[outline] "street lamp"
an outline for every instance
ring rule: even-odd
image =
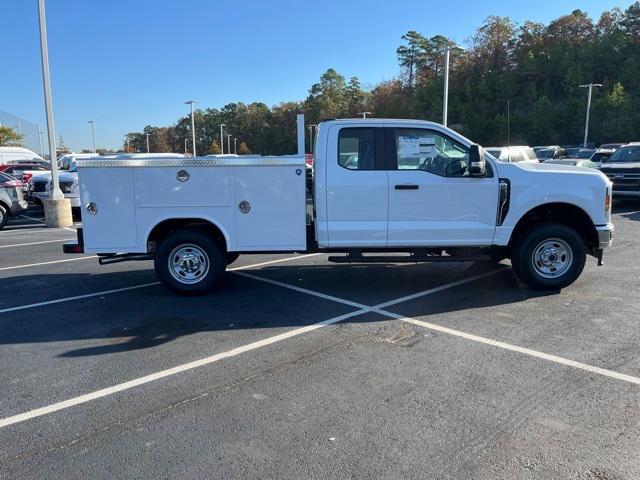
[[[146,145],[147,153],[150,153],[149,142],[149,135],[151,134],[147,133],[145,134],[146,136]]]
[[[224,154],[224,142],[223,131],[223,127],[227,125],[224,124],[220,124],[220,144],[221,154]]]
[[[196,154],[196,143],[195,126],[194,115],[193,104],[198,102],[194,100],[190,100],[185,102],[185,104],[189,104],[191,108],[191,121],[192,139],[193,155],[195,158]]]
[[[591,84],[580,85],[579,88],[588,88],[588,98],[586,116],[584,137],[583,148],[587,148],[587,143],[589,126],[590,110],[592,95],[592,87],[602,87],[602,84],[589,83]]]
[[[445,53],[445,62],[444,85],[443,112],[443,124],[446,128],[448,120],[448,103],[449,81],[450,57],[450,52],[455,49],[458,50],[465,50],[464,48],[457,46],[449,46],[440,52]]]
[[[230,154],[231,152],[230,143],[231,137],[234,135],[228,134],[227,137],[228,153]]]
[[[96,153],[95,140],[94,126],[94,122],[93,120],[89,120],[88,123],[91,125],[92,139],[93,153]]]
[[[371,112],[366,111],[364,112],[359,112],[358,115],[362,115],[363,119],[366,119],[367,117],[367,115],[371,115]]]
[[[40,153],[43,159],[44,157],[45,159],[44,152],[43,141],[42,134],[45,133],[41,130],[39,125],[37,126],[38,132],[40,149]]]
[[[237,145],[238,139],[234,137],[234,154],[237,154]]]
[[[45,105],[50,157],[51,179],[51,200],[47,199],[43,201],[45,208],[45,219],[47,227],[61,227],[73,224],[70,201],[65,198],[59,186],[55,139],[55,132],[52,105],[47,38],[45,4],[45,0],[38,0],[39,28]]]

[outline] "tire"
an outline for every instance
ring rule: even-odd
[[[586,259],[586,248],[584,240],[574,229],[561,224],[541,224],[531,228],[518,239],[514,247],[511,259],[513,270],[517,277],[530,287],[534,289],[549,290],[556,290],[564,288],[572,284],[582,273]]]
[[[239,258],[240,254],[237,252],[229,252],[225,254],[226,258],[227,265],[231,265],[233,263]]]
[[[0,230],[4,228],[4,227],[7,223],[9,215],[8,210],[2,205],[0,205]]]
[[[209,236],[196,229],[183,229],[172,232],[160,242],[155,255],[154,264],[156,274],[163,285],[179,294],[192,295],[205,293],[221,283],[225,273],[227,263],[225,255],[219,245]]]

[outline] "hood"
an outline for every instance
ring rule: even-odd
[[[59,172],[58,177],[59,181],[72,182],[77,181],[78,177],[77,173],[73,172]],[[51,172],[42,172],[44,173],[34,174],[31,181],[40,180],[51,180]]]
[[[570,165],[549,164],[543,163],[530,163],[520,162],[514,165],[516,165],[524,170],[543,173],[564,173],[578,175],[603,176],[598,169],[592,168],[581,167]]]

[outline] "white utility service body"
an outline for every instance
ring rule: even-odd
[[[227,157],[78,160],[83,226],[78,243],[65,246],[67,253],[87,252],[101,255],[101,263],[138,259],[154,259],[158,275],[165,285],[182,292],[202,291],[220,281],[226,265],[216,265],[224,255],[229,264],[243,252],[300,252],[315,251],[347,254],[329,259],[336,262],[496,260],[511,258],[515,273],[532,287],[560,288],[573,282],[582,271],[586,253],[597,257],[602,264],[602,251],[612,242],[611,182],[594,169],[527,163],[503,163],[488,155],[476,144],[440,124],[413,120],[356,119],[321,122],[318,128],[312,193],[305,190],[304,119],[298,116],[298,155],[274,157],[243,156]],[[408,257],[370,255],[389,252],[408,252]]]

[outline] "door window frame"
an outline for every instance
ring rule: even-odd
[[[387,170],[386,152],[385,145],[385,128],[381,126],[346,126],[339,129],[337,133],[337,139],[336,162],[339,167],[350,172],[369,171],[383,171]],[[340,137],[343,131],[348,130],[357,130],[369,129],[373,130],[374,136],[374,167],[369,169],[350,169],[340,164]]]

